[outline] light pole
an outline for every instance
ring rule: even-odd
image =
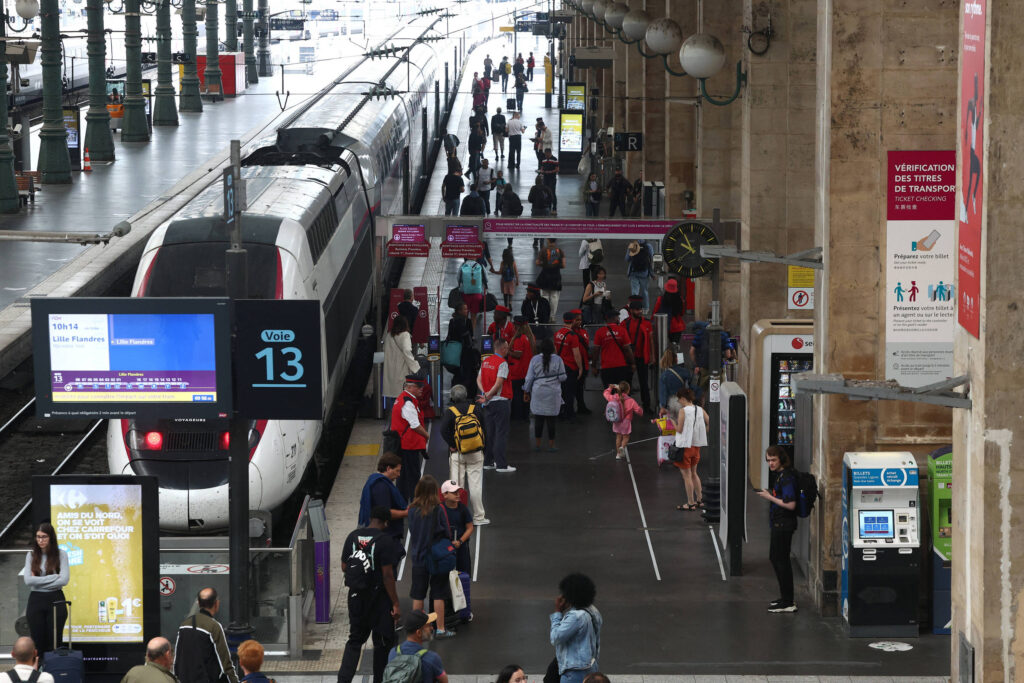
[[[198,33],[196,23],[196,0],[182,0],[182,22],[183,44],[185,56],[184,72],[181,81],[181,90],[179,98],[179,111],[184,112],[203,112],[203,107],[199,87],[199,81],[197,73],[197,37]]]
[[[155,89],[155,99],[153,113],[153,124],[164,126],[177,126],[179,123],[175,101],[175,93],[171,76],[171,39],[170,0],[157,0],[156,20],[157,42],[157,85]]]
[[[219,67],[218,20],[217,0],[207,0],[206,7],[205,27],[206,33],[206,67],[204,73],[204,77],[207,95],[213,102],[222,99],[223,94],[222,90],[221,71]]]
[[[42,41],[43,125],[40,134],[39,168],[42,183],[53,184],[71,184],[71,169],[70,158],[67,146],[67,132],[64,125],[61,103],[62,96],[61,49],[58,0],[42,0],[40,12]]]
[[[259,38],[258,69],[260,77],[267,77],[272,76],[272,68],[270,63],[269,34],[269,5],[268,0],[258,0],[259,16],[259,24],[260,34]]]
[[[115,160],[115,151],[112,134],[109,125],[110,116],[106,106],[105,79],[106,43],[104,27],[104,7],[103,0],[87,0],[87,46],[89,77],[89,109],[86,115],[87,127],[84,146],[89,152],[92,161],[111,162]]]
[[[20,202],[15,175],[13,152],[8,135],[8,99],[6,94],[7,82],[7,64],[6,59],[0,59],[0,81],[5,91],[2,105],[0,105],[0,213],[17,213],[20,209]],[[6,38],[8,27],[18,32],[24,31],[30,26],[30,22],[38,13],[38,4],[26,1],[17,3],[16,9],[23,22],[21,29],[13,29],[15,18],[9,16],[5,7],[0,6],[0,37]],[[6,39],[3,43],[3,48],[6,52]],[[28,134],[27,130],[22,134]]]
[[[227,52],[237,52],[238,48],[237,41],[237,0],[225,0],[225,24],[226,32],[225,43]]]
[[[254,49],[254,19],[258,16],[253,10],[253,0],[243,0],[243,51],[245,56],[246,72],[246,79],[248,83],[253,84],[258,82],[258,74]]]
[[[150,138],[148,124],[145,111],[145,100],[142,94],[141,71],[141,48],[142,42],[140,16],[140,0],[125,0],[125,37],[126,77],[122,134],[122,142],[148,142]]]

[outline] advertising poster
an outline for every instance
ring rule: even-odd
[[[982,236],[984,133],[984,107],[987,70],[986,53],[986,0],[967,0],[963,4],[964,9],[959,102],[961,103],[959,141],[961,151],[960,166],[961,183],[957,218],[959,222],[957,264],[959,291],[956,298],[959,324],[976,338],[980,336],[980,280]]]
[[[568,152],[581,153],[583,149],[583,114],[569,113],[562,112],[560,116],[559,152]]]
[[[584,111],[586,107],[586,83],[566,83],[566,93],[565,110]]]
[[[50,488],[50,516],[62,548],[69,555],[70,583],[63,589],[74,610],[70,626],[65,628],[65,639],[70,628],[74,643],[143,643],[143,613],[142,486],[134,484],[53,484]]]
[[[886,378],[898,381],[902,386],[917,387],[937,382],[952,376],[957,293],[955,262],[956,167],[954,151],[889,151],[888,156],[886,279]]]

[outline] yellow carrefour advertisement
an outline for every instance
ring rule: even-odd
[[[583,151],[583,114],[571,113],[562,112],[560,116],[560,151],[578,153]]]
[[[143,637],[142,486],[130,484],[54,484],[50,486],[51,517],[60,545],[69,557],[70,581],[64,590],[67,599],[72,602],[71,633],[73,642],[142,643]]]

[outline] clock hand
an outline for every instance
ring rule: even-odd
[[[690,253],[692,254],[696,254],[696,251],[689,241],[688,237],[684,236],[685,246]]]

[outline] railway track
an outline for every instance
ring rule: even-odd
[[[28,544],[31,516],[31,477],[37,475],[53,475],[73,473],[106,473],[106,462],[104,444],[104,420],[42,420],[35,417],[35,400],[33,397],[0,426],[0,455],[4,472],[0,486],[0,547],[9,547]]]

